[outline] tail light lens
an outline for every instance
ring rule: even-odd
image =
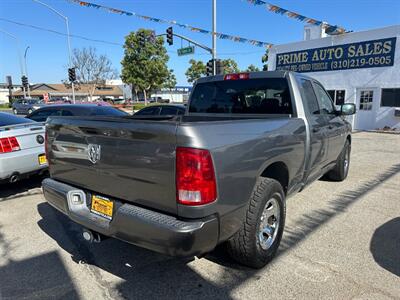
[[[176,178],[177,200],[178,203],[186,205],[201,205],[210,203],[216,200],[217,196],[215,174],[212,159],[209,151],[207,150],[181,147],[178,147],[176,151]]]
[[[0,153],[5,153],[12,152],[20,150],[20,146],[16,137],[9,137],[5,138],[0,138]]]

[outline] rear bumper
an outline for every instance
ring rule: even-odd
[[[4,153],[0,155],[0,180],[4,180],[10,178],[14,174],[22,175],[32,173],[36,171],[40,171],[48,168],[48,164],[39,165],[38,156],[45,153],[44,147],[42,146],[8,153]]]
[[[174,217],[130,204],[124,203],[117,201],[114,202],[114,213],[112,221],[106,219],[90,212],[90,193],[51,179],[45,179],[42,185],[45,198],[50,204],[78,224],[107,236],[113,237],[133,244],[141,247],[172,256],[184,257],[195,256],[211,251],[217,245],[219,228],[218,223],[218,219],[214,216],[203,219],[199,219],[187,221],[178,220]],[[71,200],[73,194],[79,194],[84,200],[83,204],[73,204]]]

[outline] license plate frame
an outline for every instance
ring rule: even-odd
[[[98,195],[93,194],[91,197],[91,212],[104,218],[108,220],[112,220],[113,216],[114,206],[114,201],[106,197],[105,197]]]
[[[45,154],[42,154],[38,155],[38,161],[39,165],[43,165],[47,164],[47,159]]]

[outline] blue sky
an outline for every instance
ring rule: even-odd
[[[31,82],[35,83],[39,82],[56,83],[66,78],[66,67],[68,63],[66,38],[55,34],[9,23],[1,19],[5,19],[65,32],[65,24],[62,19],[44,7],[30,0],[0,0],[0,30],[4,30],[17,36],[21,43],[21,51],[30,46],[27,55],[28,74]],[[328,0],[306,0],[302,1],[288,0],[271,0],[271,3],[316,19],[342,26],[349,30],[358,31],[393,25],[400,24],[400,1],[396,0]],[[302,37],[304,24],[296,20],[269,12],[261,7],[253,6],[242,0],[217,0],[217,31],[278,44],[299,41]],[[125,36],[130,32],[142,28],[154,29],[158,33],[164,33],[167,25],[158,24],[89,8],[81,7],[63,0],[42,0],[69,17],[71,34],[79,35],[123,44]],[[168,19],[206,29],[211,29],[211,0],[93,0],[92,2],[163,19]],[[240,68],[246,68],[250,63],[261,67],[261,58],[265,50],[251,45],[218,40],[217,49],[220,58],[234,58],[238,63]],[[5,82],[5,75],[12,75],[14,82],[20,83],[20,71],[15,42],[0,31],[0,82]],[[184,74],[190,58],[206,61],[211,57],[203,50],[196,47],[196,54],[191,56],[178,57],[176,51],[182,44],[176,39],[173,46],[167,46],[170,56],[169,67],[173,69],[180,85],[187,84]],[[121,46],[98,43],[72,38],[72,48],[96,47],[98,52],[106,54],[112,61],[115,68],[120,71],[120,62],[124,52]],[[175,32],[189,37],[207,45],[211,45],[211,36],[195,33],[179,28],[174,28]],[[183,47],[188,44],[183,42]]]

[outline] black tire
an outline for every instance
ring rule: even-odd
[[[254,268],[263,268],[274,256],[279,246],[283,233],[285,221],[285,195],[281,184],[276,180],[268,178],[259,178],[250,198],[247,212],[245,218],[241,227],[237,233],[227,241],[227,248],[228,252],[233,259],[242,264]],[[271,198],[279,207],[279,223],[275,237],[271,241],[271,245],[266,249],[264,242],[262,246],[260,236],[263,232],[260,225],[263,222],[261,218],[266,210],[266,204],[270,205]]]
[[[327,173],[325,177],[329,180],[336,181],[342,181],[346,179],[347,178],[350,165],[350,160],[351,146],[348,140],[346,140],[344,147],[337,160],[335,167]]]

